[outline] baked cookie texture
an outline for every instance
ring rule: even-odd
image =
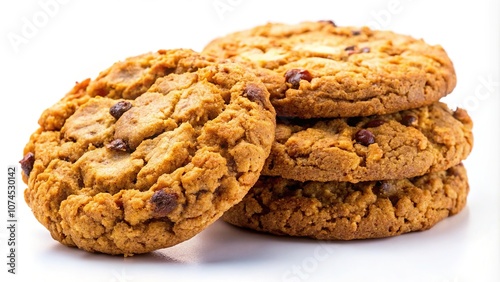
[[[243,200],[223,215],[224,220],[234,225],[272,234],[307,237],[324,240],[345,240],[389,237],[409,232],[429,229],[441,220],[462,210],[465,205],[469,188],[466,171],[461,163],[444,171],[430,173],[423,176],[407,179],[353,183],[343,182],[301,182],[275,177],[262,177]]]
[[[271,95],[271,101],[279,116],[306,118],[350,117],[392,113],[398,111],[430,105],[451,92],[456,84],[456,75],[453,65],[442,46],[433,46],[421,40],[388,31],[372,30],[366,27],[339,27],[329,20],[318,22],[304,22],[293,25],[272,23],[237,32],[215,39],[206,46],[203,53],[249,65],[266,85]]]
[[[53,238],[68,246],[75,246],[90,252],[130,255],[147,252],[174,245],[190,238],[220,217],[222,213],[241,200],[257,180],[265,160],[269,153],[275,135],[275,112],[269,100],[269,93],[258,78],[242,66],[230,63],[214,64],[212,60],[193,51],[192,50],[162,50],[127,59],[114,65],[100,74],[94,81],[86,80],[78,84],[61,100],[43,113],[39,121],[40,128],[34,132],[24,150],[25,156],[21,162],[24,180],[29,184],[25,192],[25,199],[36,217],[50,232]]]
[[[381,116],[305,120],[297,119],[278,118],[275,141],[262,173],[263,175],[276,176],[302,181],[343,181],[354,182],[378,180],[410,178],[432,172],[442,171],[458,164],[468,156],[473,146],[472,121],[464,109],[450,110],[446,104],[438,102],[432,105]]]

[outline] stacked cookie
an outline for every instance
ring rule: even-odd
[[[277,112],[276,138],[259,180],[242,201],[223,215],[224,220],[235,225],[281,235],[304,236],[320,239],[356,239],[386,237],[408,232],[428,229],[441,220],[460,211],[464,207],[469,188],[465,169],[461,163],[472,150],[472,122],[464,109],[453,111],[439,101],[454,89],[456,80],[453,64],[440,46],[432,46],[421,40],[387,31],[376,31],[366,28],[338,27],[331,21],[305,22],[297,25],[269,24],[216,39],[206,46],[204,54],[230,60],[250,67],[265,84],[271,95],[271,101]]]
[[[232,224],[270,233],[324,239],[354,239],[382,237],[429,228],[442,219],[464,208],[468,189],[466,171],[461,164],[472,148],[471,120],[464,110],[452,111],[438,100],[453,91],[456,82],[453,66],[443,49],[406,36],[366,28],[336,27],[332,21],[302,23],[297,25],[269,24],[214,40],[201,54],[188,49],[162,50],[126,59],[101,72],[94,80],[87,79],[79,83],[57,103],[43,112],[39,120],[39,129],[32,134],[20,162],[27,188],[23,195],[38,221],[46,227],[56,241],[91,252],[131,255],[173,246],[194,236],[221,217]]]

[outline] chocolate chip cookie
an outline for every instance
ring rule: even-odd
[[[305,22],[294,25],[271,23],[231,34],[214,40],[206,46],[203,52],[221,58],[229,59],[249,65],[263,81],[271,94],[271,100],[279,116],[306,118],[349,117],[391,113],[432,104],[451,92],[457,83],[453,64],[441,46],[432,46],[421,40],[388,31],[372,30],[366,27],[339,27],[329,20],[319,22]]]
[[[368,182],[362,182],[355,184],[344,182],[301,182],[275,177],[262,177],[241,202],[224,214],[222,219],[234,225],[279,235],[301,236],[324,240],[348,240],[387,237],[409,232],[429,229],[441,220],[462,210],[465,205],[469,187],[465,168],[461,164],[444,171],[431,173],[426,175],[408,179]]]
[[[242,66],[230,63],[218,65],[191,50],[163,50],[120,61],[100,74],[94,81],[86,80],[78,84],[60,101],[43,113],[39,121],[40,128],[32,134],[21,161],[24,179],[29,186],[25,191],[25,199],[36,217],[50,232],[53,238],[68,246],[75,246],[90,252],[130,255],[147,252],[174,245],[190,238],[220,217],[222,213],[241,200],[257,180],[265,160],[268,156],[275,135],[275,112],[269,100],[269,93],[258,78]]]
[[[466,111],[462,109],[451,111],[446,104],[439,102],[432,105],[385,115],[362,117],[327,119],[297,119],[277,118],[276,138],[269,157],[266,161],[262,174],[270,176],[277,176],[302,181],[347,181],[352,182],[408,178],[422,175],[427,173],[445,170],[458,164],[468,156],[473,146],[472,122]]]

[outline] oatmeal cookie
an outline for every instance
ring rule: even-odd
[[[396,180],[353,183],[343,182],[301,182],[275,177],[262,176],[242,201],[223,215],[224,220],[234,225],[273,234],[308,237],[324,240],[347,240],[388,237],[414,231],[426,230],[445,218],[461,211],[465,205],[469,187],[465,168],[460,164],[445,171],[435,172],[415,178]]]
[[[100,74],[94,81],[86,80],[78,84],[60,101],[43,113],[39,121],[40,128],[32,134],[21,161],[24,179],[29,186],[25,191],[25,199],[36,217],[50,232],[53,238],[68,246],[75,246],[90,252],[130,255],[147,252],[177,244],[194,236],[221,216],[223,212],[241,200],[257,180],[265,160],[269,153],[275,135],[275,112],[269,100],[269,94],[262,82],[248,70],[237,64],[217,64],[193,51],[181,50],[163,50],[127,59],[114,65]]]
[[[344,181],[353,182],[377,180],[410,178],[431,172],[442,171],[458,164],[468,156],[473,146],[472,122],[466,111],[462,109],[451,111],[445,103],[438,102],[429,106],[378,116],[311,120],[279,118],[277,122],[276,138],[269,157],[266,161],[262,174],[270,176],[277,176],[302,181]]]
[[[339,27],[329,20],[318,22],[304,22],[293,25],[277,23],[270,23],[247,30],[236,32],[214,40],[205,47],[203,53],[248,64],[263,81],[271,94],[271,100],[279,116],[306,118],[319,118],[365,116],[390,113],[432,104],[451,92],[456,84],[456,75],[452,62],[443,48],[438,45],[434,46],[412,37],[388,31],[372,30],[366,27]]]

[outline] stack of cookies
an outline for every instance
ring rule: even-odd
[[[456,79],[453,64],[440,46],[432,46],[421,40],[387,31],[376,31],[366,28],[338,27],[331,21],[305,22],[297,25],[269,24],[215,39],[204,50],[205,54],[227,59],[249,66],[266,85],[277,113],[276,138],[259,180],[242,201],[223,215],[224,220],[235,225],[273,234],[344,240],[387,237],[413,231],[428,229],[444,218],[457,213],[464,207],[469,188],[465,169],[461,163],[472,150],[472,122],[464,109],[453,111],[439,100],[454,90]]]
[[[132,57],[114,64],[96,77],[79,82],[57,103],[44,111],[39,119],[39,128],[30,137],[20,162],[27,188],[23,195],[38,221],[46,227],[56,241],[88,251],[129,256],[175,245],[194,236],[221,217],[232,224],[275,234],[330,239],[355,239],[384,237],[429,228],[442,219],[464,208],[469,187],[465,170],[461,163],[472,149],[472,122],[464,110],[453,111],[438,101],[454,89],[456,81],[453,66],[443,49],[406,36],[364,28],[336,27],[331,20],[293,25],[269,24],[214,40],[200,53],[186,49],[164,50]]]

